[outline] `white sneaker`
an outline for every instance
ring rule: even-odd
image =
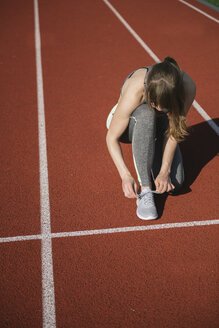
[[[152,220],[157,218],[158,216],[154,201],[153,195],[153,191],[148,187],[142,191],[137,200],[137,215],[140,219],[147,220]]]

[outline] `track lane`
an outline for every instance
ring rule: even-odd
[[[127,36],[125,29],[121,29],[121,40],[116,40],[114,28],[114,22],[102,2],[97,1],[95,6],[88,1],[77,5],[77,9],[71,2],[66,1],[66,6],[61,6],[58,2],[46,3],[39,1],[41,27],[42,55],[44,78],[45,102],[48,148],[48,159],[51,205],[52,232],[61,231],[89,229],[96,227],[118,226],[118,215],[122,218],[124,225],[129,225],[130,221],[127,215],[132,206],[127,200],[125,209],[121,198],[120,208],[111,205],[121,197],[121,191],[113,191],[117,179],[116,172],[111,163],[106,149],[105,138],[106,129],[105,124],[107,113],[118,99],[120,86],[127,73],[127,65],[131,69],[139,63],[145,61],[145,53],[141,51],[136,56],[136,44],[132,37]],[[136,63],[131,63],[125,56],[127,51]],[[96,19],[96,8],[101,11],[101,15]],[[120,45],[124,51],[119,55]],[[152,63],[151,59],[146,55],[148,62]],[[118,70],[122,72],[118,80]],[[109,176],[104,178],[108,170]],[[110,208],[107,201],[110,200]],[[89,29],[87,25],[90,21]]]
[[[40,233],[40,203],[39,180],[38,134],[37,117],[36,77],[35,58],[33,1],[26,0],[17,1],[13,0],[7,1],[1,1],[0,24],[0,70],[2,83],[1,88],[1,116],[0,125],[1,147],[1,182],[0,186],[1,200],[0,212],[1,222],[0,236],[8,238],[19,235],[31,235]],[[33,241],[6,243],[0,245],[0,270],[1,280],[0,285],[1,295],[0,306],[1,310],[0,321],[0,327],[42,327],[41,258],[41,241]]]
[[[2,83],[1,86],[1,115],[0,126],[1,148],[1,157],[0,161],[1,169],[1,182],[0,186],[1,202],[0,213],[1,221],[0,236],[4,237],[28,234],[36,234],[40,232],[39,181],[38,133],[37,128],[36,82],[34,43],[33,7],[31,2],[26,0],[16,1],[5,1],[1,1],[0,40],[0,70]]]

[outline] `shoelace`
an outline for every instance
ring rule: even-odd
[[[153,197],[152,193],[158,193],[158,192],[150,190],[149,192],[149,190],[142,195],[140,193],[139,198],[139,199],[143,199],[144,203],[145,206],[148,207],[149,207],[154,205]]]

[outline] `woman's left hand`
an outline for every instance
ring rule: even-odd
[[[155,180],[156,191],[159,193],[169,192],[175,188],[171,181],[169,174],[167,174],[159,173]]]

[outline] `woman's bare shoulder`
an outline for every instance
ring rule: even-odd
[[[142,97],[143,93],[140,87],[138,82],[133,80],[128,82],[118,100],[118,104],[116,112],[118,113],[122,113],[128,116],[132,113],[135,108],[141,104]]]
[[[144,88],[144,81],[146,70],[145,68],[141,68],[137,70],[136,70],[132,76],[124,82],[122,93],[125,93],[127,89],[130,90],[134,89],[134,90],[138,91],[143,92]]]

